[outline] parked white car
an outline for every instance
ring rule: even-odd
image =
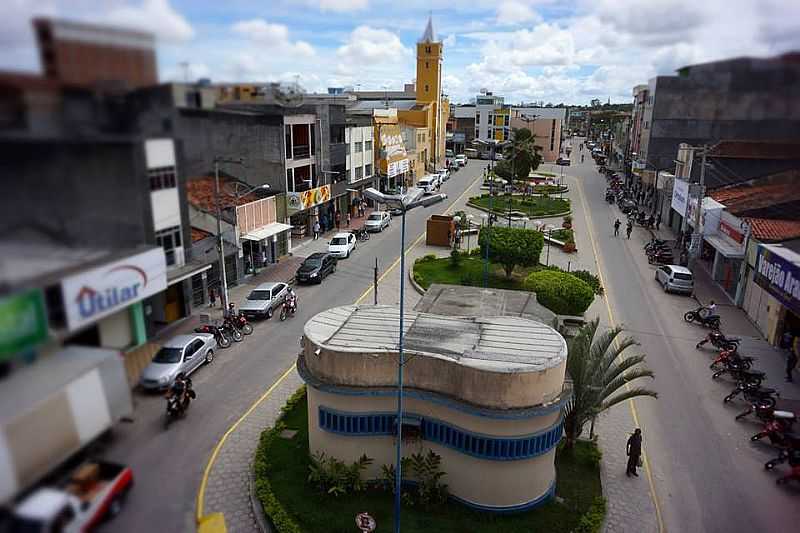
[[[662,286],[665,292],[680,292],[688,294],[692,293],[694,289],[692,272],[688,268],[678,265],[662,265],[655,271],[655,278]]]
[[[271,318],[275,309],[282,305],[288,292],[288,287],[285,283],[277,282],[267,282],[259,285],[249,294],[244,302],[239,306],[240,312],[250,319],[257,318]]]
[[[455,162],[460,166],[462,167],[467,165],[468,160],[466,155],[464,154],[457,154],[455,158]]]
[[[370,214],[365,222],[365,229],[370,232],[381,232],[390,225],[391,219],[391,214],[387,211],[375,211]]]
[[[356,248],[357,240],[354,234],[347,232],[342,232],[335,234],[329,243],[328,252],[333,256],[337,258],[348,258],[354,249]]]
[[[436,180],[433,176],[425,176],[417,181],[416,187],[422,190],[424,195],[428,195],[432,194],[435,190],[437,185]]]
[[[442,183],[443,183],[449,179],[450,175],[450,174],[448,170],[443,168],[439,168],[438,170],[437,168],[435,174],[438,175],[440,185]]]

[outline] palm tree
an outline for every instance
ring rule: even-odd
[[[626,357],[621,355],[625,350],[639,344],[633,339],[628,337],[617,340],[624,329],[618,326],[598,335],[599,317],[583,326],[574,338],[569,341],[568,348],[567,373],[572,380],[573,397],[567,407],[564,423],[565,433],[565,447],[570,450],[582,431],[585,424],[610,407],[635,397],[646,396],[657,398],[657,393],[643,387],[627,387],[628,382],[645,377],[654,378],[653,372],[646,367],[640,366],[644,361],[646,355],[642,354]]]
[[[510,143],[506,146],[504,155],[511,163],[514,169],[514,179],[519,180],[526,180],[532,170],[536,170],[543,161],[542,155],[540,153],[543,148],[534,144],[535,139],[531,131],[526,128],[515,128],[512,132],[512,138]]]

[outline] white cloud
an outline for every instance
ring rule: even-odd
[[[445,37],[442,41],[445,48],[445,49],[454,47],[456,44],[456,33],[452,33]]]
[[[249,39],[260,46],[277,50],[301,57],[312,57],[315,53],[314,48],[308,43],[304,41],[291,42],[289,36],[289,30],[287,26],[280,24],[272,24],[260,18],[236,22],[232,27],[233,32]]]
[[[114,24],[152,33],[161,39],[168,41],[187,41],[195,36],[194,30],[187,20],[170,5],[168,0],[143,0],[139,6],[121,6],[111,9],[107,14],[92,18],[101,22]]]
[[[411,50],[405,47],[397,35],[387,30],[377,29],[367,26],[360,26],[351,32],[345,44],[338,48],[337,53],[341,60],[349,64],[344,66],[362,68],[366,65],[374,65],[378,64],[389,65],[406,61],[411,58]]]
[[[503,2],[497,7],[496,16],[497,23],[503,25],[516,25],[528,22],[541,22],[541,16],[525,4],[516,0],[509,0]]]
[[[370,0],[319,0],[318,3],[321,10],[326,11],[345,12],[361,10],[367,8]]]

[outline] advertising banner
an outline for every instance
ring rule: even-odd
[[[800,255],[794,253],[781,247],[760,244],[758,247],[754,275],[754,281],[796,314],[800,315]]]
[[[304,210],[326,202],[331,199],[331,192],[330,185],[325,185],[320,187],[301,192],[293,192],[287,193],[288,210],[297,211]]]
[[[682,216],[686,217],[689,195],[689,182],[675,178],[673,186],[673,192],[672,196],[671,207]]]
[[[64,307],[66,312],[67,326],[70,331],[95,322],[128,306],[167,289],[166,262],[163,248],[157,248],[80,273],[63,280],[61,284]]]
[[[48,333],[47,318],[43,296],[41,290],[33,289],[0,299],[0,361],[8,358],[35,346],[46,339]]]

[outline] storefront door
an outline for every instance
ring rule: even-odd
[[[182,290],[182,283],[176,283],[168,287],[166,291],[165,316],[166,323],[171,323],[184,316],[184,306]]]

